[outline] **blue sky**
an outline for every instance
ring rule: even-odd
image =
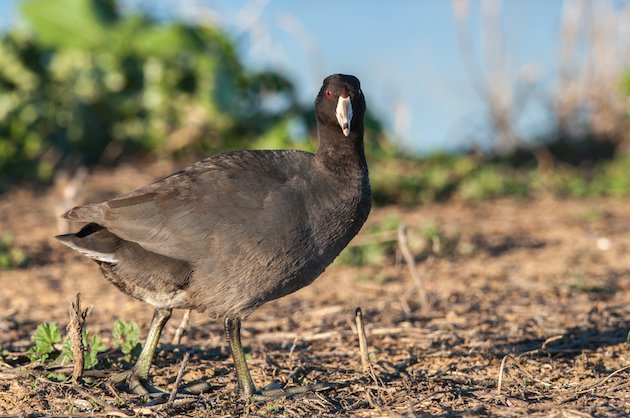
[[[482,137],[487,134],[485,101],[474,87],[470,72],[462,59],[451,0],[398,1],[327,0],[308,2],[289,0],[194,0],[190,1],[158,0],[150,3],[152,12],[161,17],[178,17],[214,20],[228,30],[238,42],[243,59],[250,66],[279,69],[290,76],[300,87],[303,102],[311,101],[325,76],[336,72],[355,74],[360,78],[370,106],[384,120],[397,141],[411,151],[423,152],[466,147],[471,136]],[[501,18],[507,72],[514,79],[525,69],[535,70],[545,87],[553,82],[557,61],[561,0],[504,1]],[[473,47],[478,74],[485,74],[480,27],[480,1],[471,1],[468,39]],[[519,126],[527,134],[543,130],[546,120],[543,104],[538,103],[524,110]],[[20,0],[1,0],[0,5],[0,27],[6,28],[15,23]],[[127,7],[136,7],[143,0],[124,0]]]

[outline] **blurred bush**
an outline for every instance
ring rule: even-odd
[[[177,23],[158,23],[141,16],[120,16],[114,0],[30,0],[23,3],[22,12],[32,31],[13,30],[0,36],[0,180],[6,184],[22,180],[48,181],[57,167],[114,162],[125,154],[153,153],[159,155],[171,155],[189,151],[205,152],[235,148],[258,142],[263,146],[280,147],[286,142],[304,143],[292,133],[292,124],[303,123],[308,127],[312,117],[297,104],[292,83],[282,75],[272,72],[247,70],[239,61],[233,42],[218,28]]]
[[[496,160],[470,155],[438,155],[421,159],[386,160],[376,160],[370,169],[374,197],[376,205],[399,204],[404,205],[429,204],[445,200],[478,201],[503,197],[522,198],[552,195],[562,198],[615,197],[630,196],[630,157],[620,156],[610,160],[601,160],[589,165],[572,166],[567,164],[559,165],[553,170],[538,170],[534,163],[518,166],[509,161]]]
[[[28,0],[23,3],[22,13],[31,31],[13,30],[0,36],[0,186],[25,180],[48,182],[59,167],[75,168],[81,165],[110,164],[125,156],[153,155],[161,157],[185,153],[204,154],[238,148],[292,148],[313,149],[308,139],[316,127],[311,103],[303,107],[297,102],[294,84],[280,74],[270,71],[253,71],[245,68],[240,61],[233,41],[218,28],[173,22],[159,23],[142,16],[119,15],[116,0]],[[392,148],[384,136],[381,123],[372,115],[367,114],[368,153],[387,155]]]

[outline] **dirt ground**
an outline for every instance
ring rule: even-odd
[[[25,267],[0,272],[0,415],[152,415],[219,416],[223,415],[352,416],[521,416],[604,417],[630,416],[630,251],[630,199],[560,200],[551,197],[528,200],[500,200],[473,204],[451,203],[404,209],[392,207],[373,210],[368,223],[375,226],[386,217],[396,217],[408,226],[412,245],[426,224],[436,224],[452,245],[428,257],[421,247],[410,245],[429,296],[428,303],[421,303],[409,270],[393,250],[382,263],[356,267],[334,264],[311,286],[262,307],[243,323],[243,338],[253,379],[260,388],[274,381],[282,387],[326,382],[336,385],[334,389],[298,398],[247,403],[237,398],[235,375],[220,320],[193,313],[190,324],[179,345],[171,343],[183,313],[177,312],[166,326],[153,369],[154,383],[171,391],[186,351],[191,356],[183,375],[183,385],[207,379],[213,390],[196,397],[179,396],[172,405],[124,393],[108,384],[107,375],[129,366],[114,349],[101,354],[101,365],[81,387],[49,380],[45,369],[30,362],[23,354],[32,344],[30,337],[39,323],[54,320],[65,330],[69,301],[80,291],[85,304],[94,305],[86,326],[101,335],[109,347],[114,319],[138,322],[145,333],[152,311],[150,307],[119,292],[100,276],[96,264],[56,243],[52,237],[68,227],[57,220],[57,213],[73,204],[107,198],[146,183],[173,170],[169,163],[145,168],[129,166],[94,172],[79,186],[61,180],[49,190],[16,189],[0,196],[0,235],[8,232],[29,257]],[[373,375],[363,373],[354,314],[356,306],[363,310]],[[356,242],[393,236],[363,233]]]

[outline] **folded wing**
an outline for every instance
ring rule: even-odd
[[[270,197],[290,181],[292,167],[285,167],[277,161],[264,162],[254,156],[255,152],[241,153],[235,154],[224,154],[217,158],[206,159],[181,172],[122,196],[100,203],[73,208],[63,215],[67,219],[98,224],[122,239],[136,243],[155,253],[182,260],[192,260],[204,257],[204,250],[214,238],[213,231],[253,223],[256,217],[264,216],[264,208]],[[280,157],[271,155],[272,160]]]

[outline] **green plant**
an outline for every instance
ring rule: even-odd
[[[38,361],[43,363],[49,360],[66,360],[71,361],[73,358],[70,339],[67,336],[63,341],[60,352],[55,346],[62,343],[61,333],[58,324],[53,322],[39,324],[31,339],[35,345],[28,350],[27,355],[31,361]],[[98,334],[91,335],[89,330],[84,329],[82,335],[84,350],[84,368],[89,369],[94,368],[98,363],[97,354],[106,350],[106,348]]]
[[[120,348],[121,352],[125,355],[125,360],[130,361],[138,356],[141,350],[140,337],[140,330],[138,325],[134,322],[128,323],[122,320],[117,319],[114,324],[113,333],[113,339],[112,344],[113,348]]]
[[[27,263],[27,258],[24,252],[20,248],[13,246],[13,238],[10,234],[6,233],[0,237],[0,270],[5,270],[18,268],[23,266]]]
[[[54,322],[46,323],[39,324],[34,334],[32,335],[31,340],[36,344],[26,353],[31,361],[36,361],[45,362],[51,354],[55,352],[55,348],[54,345],[61,342],[61,334],[58,325]]]
[[[86,329],[83,329],[82,336],[82,341],[84,349],[84,369],[93,369],[98,363],[98,359],[97,357],[98,353],[105,351],[107,347],[103,344],[102,340],[98,334],[90,335],[90,331]],[[66,338],[63,344],[63,348],[59,357],[65,360],[72,361],[73,356],[70,338]]]

